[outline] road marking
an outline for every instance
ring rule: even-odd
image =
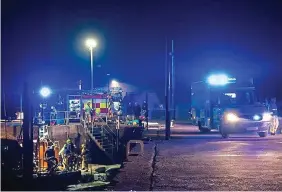
[[[159,130],[157,129],[162,130],[160,128],[156,127],[150,127],[147,129],[152,130]]]
[[[251,155],[247,154],[249,155],[245,154],[223,154],[213,155],[211,156],[224,157],[277,157],[282,155],[278,155],[274,153],[266,153],[264,154],[255,154]]]
[[[248,143],[241,143],[237,141],[217,141],[215,142],[208,142],[208,144],[220,144],[229,143],[233,143],[237,145],[251,145]]]

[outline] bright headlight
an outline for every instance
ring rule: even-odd
[[[263,116],[263,121],[270,121],[272,117],[271,113],[264,113]]]
[[[237,115],[233,113],[230,113],[226,114],[226,120],[231,122],[235,122],[239,120],[237,119],[239,119]]]

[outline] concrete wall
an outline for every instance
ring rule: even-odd
[[[6,135],[7,132],[7,135],[14,136],[12,137],[18,138],[19,135],[20,137],[21,128],[21,124],[12,122],[6,122],[6,126],[5,127],[5,122],[1,122],[1,136]],[[33,128],[33,137],[36,138],[37,138],[38,132],[38,128],[39,127],[35,126]],[[22,137],[22,134],[21,135]]]
[[[86,142],[86,135],[83,126],[80,124],[70,124],[68,125],[60,125],[50,126],[48,129],[50,136],[54,141],[59,141],[60,147],[64,147],[63,146],[69,136],[78,147],[81,145],[81,144]],[[80,138],[78,138],[78,133],[80,136]]]
[[[73,139],[74,142],[76,140],[76,145],[79,145],[86,142],[86,137],[83,126],[80,124],[71,124],[69,125],[60,125],[52,126],[48,127],[49,135],[53,141],[59,141],[60,148],[61,147],[62,147],[67,139],[69,137]],[[4,135],[4,138],[7,132],[7,136],[16,139],[20,134],[21,129],[21,125],[19,123],[15,123],[7,122],[5,127],[5,122],[1,122],[1,134],[2,138]],[[37,140],[38,131],[38,127],[34,125],[33,138]],[[76,139],[78,134],[79,132],[80,136],[80,141],[77,141],[79,139]]]

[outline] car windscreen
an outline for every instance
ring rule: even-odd
[[[219,102],[221,106],[236,105],[250,105],[254,104],[255,101],[254,97],[254,93],[253,91],[245,90],[239,90],[241,91],[228,92],[224,92],[220,94],[219,98]]]

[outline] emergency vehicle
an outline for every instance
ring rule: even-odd
[[[255,92],[255,88],[252,79],[242,79],[230,78],[226,75],[222,74],[215,74],[217,75],[212,75],[205,81],[203,81],[192,83],[191,90],[191,111],[193,124],[198,125],[200,132],[208,132],[214,129],[219,131],[223,138],[228,138],[230,134],[235,133],[256,132],[261,137],[266,137],[270,131],[272,122],[273,116],[265,104],[258,102]]]

